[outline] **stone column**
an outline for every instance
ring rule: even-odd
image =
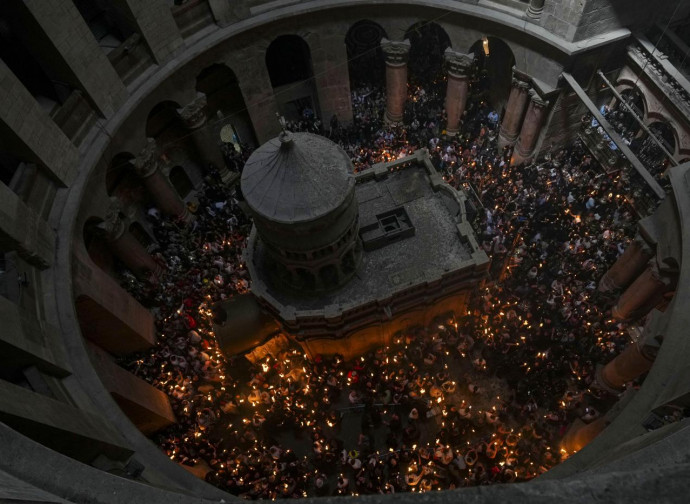
[[[511,161],[511,165],[517,165],[523,162],[531,160],[546,115],[548,103],[541,99],[535,91],[530,91],[530,101],[515,148]]]
[[[599,291],[604,292],[627,288],[643,271],[649,261],[654,255],[653,251],[642,237],[638,233],[628,246],[625,251],[609,269],[601,279],[599,283]]]
[[[663,300],[663,295],[670,290],[671,279],[665,276],[662,276],[655,262],[652,262],[643,273],[639,275],[631,285],[624,292],[612,310],[612,316],[619,320],[631,320],[636,319],[646,314]]]
[[[136,158],[132,162],[133,169],[141,179],[144,186],[152,198],[158,208],[164,213],[185,221],[190,222],[193,218],[187,207],[170,183],[169,179],[161,172],[161,161],[157,151],[156,141],[152,139],[148,139],[147,145]]]
[[[537,20],[541,18],[544,8],[545,0],[531,0],[526,14],[529,18]]]
[[[404,105],[407,98],[407,62],[411,43],[407,40],[400,42],[396,42],[383,38],[381,41],[381,47],[384,54],[386,66],[386,109],[385,118],[388,123],[400,123],[403,118]]]
[[[447,116],[446,133],[451,136],[458,134],[460,124],[465,108],[467,100],[469,88],[469,76],[473,60],[471,55],[455,52],[448,48],[444,54],[448,75],[445,105]]]
[[[588,424],[579,419],[575,420],[564,437],[562,443],[562,448],[566,450],[571,455],[579,451],[588,444],[606,428],[607,424],[606,416],[602,416]]]
[[[529,97],[528,93],[530,86],[523,76],[514,72],[514,76],[512,82],[510,93],[503,118],[501,123],[498,141],[498,148],[501,150],[506,147],[514,145],[517,139],[524,110]]]
[[[134,273],[138,276],[145,276],[150,272],[156,277],[160,276],[163,271],[163,267],[151,257],[141,244],[128,230],[125,222],[120,216],[120,209],[118,204],[112,204],[109,210],[104,223],[107,239],[111,247],[113,254],[119,259]]]
[[[644,352],[637,343],[632,343],[622,352],[598,371],[596,378],[602,385],[614,390],[623,390],[625,384],[637,378],[650,369],[654,361],[653,357]]]
[[[191,134],[194,143],[202,159],[205,164],[211,164],[218,169],[224,181],[228,180],[231,175],[225,164],[220,145],[220,138],[214,138],[214,133],[213,129],[208,127],[206,109],[207,101],[206,96],[200,93],[197,98],[185,106],[177,110],[178,114]]]

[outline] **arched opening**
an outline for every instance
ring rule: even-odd
[[[105,178],[106,186],[106,191],[109,196],[115,196],[122,201],[127,203],[136,202],[141,202],[144,198],[144,189],[139,178],[132,169],[132,163],[135,158],[131,153],[123,152],[115,155],[107,169]]]
[[[300,37],[296,35],[282,35],[273,40],[267,50],[265,60],[271,82],[280,111],[288,120],[296,120],[313,117],[317,112],[318,104],[313,83],[313,71],[310,50],[308,44]]]
[[[427,91],[431,91],[435,88],[439,88],[444,81],[443,65],[444,61],[444,51],[451,46],[450,38],[443,28],[434,22],[420,21],[411,26],[405,33],[404,38],[409,40],[411,45],[409,53],[408,68],[408,82],[413,86],[420,86]]]
[[[137,222],[132,222],[129,227],[129,231],[142,246],[147,249],[153,244],[153,240],[151,237],[143,227],[142,225]]]
[[[515,64],[515,58],[508,44],[499,38],[487,36],[486,40],[480,39],[471,46],[470,53],[474,53],[478,71],[477,79],[473,87],[473,98],[486,101],[491,109],[501,114],[509,96],[512,77],[512,69]]]
[[[153,138],[161,145],[171,142],[182,136],[184,132],[177,113],[177,109],[181,108],[180,105],[172,101],[163,101],[153,107],[147,116],[145,132],[146,137]]]
[[[214,64],[200,71],[196,79],[196,91],[204,94],[207,99],[207,112],[212,117],[215,125],[214,137],[220,134],[220,129],[229,123],[237,136],[237,143],[242,143],[253,147],[257,145],[255,132],[235,73],[225,64]]]
[[[385,63],[383,54],[380,44],[382,38],[387,37],[385,30],[378,24],[369,20],[360,20],[351,26],[346,35],[345,40],[348,62],[348,67],[351,90],[366,87],[378,88],[385,86]]]
[[[171,183],[180,197],[183,199],[187,197],[187,196],[194,188],[193,184],[186,172],[181,166],[174,166],[170,172],[169,177]]]
[[[91,260],[101,269],[107,272],[112,271],[114,264],[114,258],[106,240],[106,236],[103,227],[103,220],[97,217],[89,217],[86,221],[83,227],[83,239],[84,245]]]
[[[642,94],[637,88],[630,88],[624,90],[620,93],[623,100],[634,111],[632,112],[620,102],[617,102],[607,114],[607,118],[619,134],[625,139],[631,141],[641,131],[641,125],[635,117],[635,115],[640,119],[644,118],[644,102]]]

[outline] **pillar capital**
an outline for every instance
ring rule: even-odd
[[[381,48],[384,54],[386,64],[392,66],[399,66],[406,65],[411,45],[409,40],[399,41],[392,41],[382,37],[381,42]]]
[[[470,54],[466,54],[454,51],[448,47],[444,53],[444,58],[447,70],[449,75],[458,78],[464,78],[468,77],[471,71],[474,60],[474,56]]]
[[[511,85],[513,88],[517,88],[518,90],[529,91],[531,87],[530,83],[526,81],[513,77],[512,82],[511,80]]]
[[[122,205],[115,197],[111,197],[109,205],[103,223],[103,228],[109,241],[114,241],[121,237],[126,230],[125,220],[121,217],[122,209]]]
[[[151,176],[159,169],[161,162],[157,152],[157,145],[154,139],[149,138],[146,145],[139,154],[132,162],[133,169],[139,177],[144,178]]]
[[[529,94],[530,95],[530,99],[533,106],[540,109],[546,108],[548,105],[548,101],[544,100],[536,91],[532,90],[531,90]]]
[[[189,129],[197,129],[204,125],[206,121],[206,110],[207,100],[205,94],[199,94],[193,101],[177,110],[178,115]]]

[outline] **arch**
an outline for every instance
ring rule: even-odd
[[[256,136],[250,116],[235,72],[228,65],[221,63],[215,63],[202,70],[196,77],[196,92],[205,94],[207,101],[207,113],[214,118],[214,123],[219,135],[221,128],[227,124],[231,125],[237,136],[239,142],[253,146],[257,145]],[[226,118],[218,122],[215,116]]]
[[[478,98],[486,100],[491,108],[500,113],[508,99],[512,78],[512,69],[515,64],[515,56],[509,45],[500,38],[490,36],[485,39],[479,39],[470,47],[469,52],[474,54],[479,72],[479,83],[474,91],[478,93]]]
[[[161,135],[172,126],[178,124],[178,118],[177,109],[181,108],[179,104],[172,101],[166,100],[155,105],[148,114],[146,121],[145,133],[146,137],[157,139]]]
[[[616,127],[617,131],[625,137],[629,135],[634,136],[638,135],[642,127],[630,111],[620,103],[616,103],[609,114],[609,120]],[[633,109],[635,114],[644,121],[647,114],[647,109],[643,93],[635,86],[624,88],[620,93],[621,97],[626,104]]]
[[[616,83],[615,87],[619,94],[623,94],[623,92],[634,90],[636,96],[639,95],[642,100],[642,114],[640,117],[646,122],[648,115],[650,111],[650,105],[647,98],[644,93],[642,89],[638,86],[634,82],[627,79],[619,79]]]
[[[309,117],[317,113],[318,105],[313,79],[313,69],[310,48],[304,39],[294,34],[280,35],[271,42],[266,52],[265,61],[269,76],[281,114],[289,120],[298,120],[303,117]]]
[[[355,22],[349,29],[345,37],[351,90],[363,86],[381,87],[385,85],[385,63],[383,53],[380,46],[381,39],[388,37],[383,27],[375,22],[366,19]]]
[[[178,194],[183,199],[187,197],[187,196],[194,188],[193,183],[182,166],[174,166],[171,170],[169,176],[170,181]]]
[[[443,80],[444,51],[451,46],[451,41],[446,31],[436,23],[423,20],[412,25],[406,30],[404,38],[409,40],[411,44],[408,63],[409,81],[412,85],[418,85],[428,89],[435,84],[440,84]]]
[[[106,272],[111,271],[114,264],[114,258],[111,251],[108,246],[105,236],[105,232],[102,227],[103,223],[103,219],[93,216],[87,219],[84,224],[82,230],[82,237],[85,248],[91,260],[102,270]]]
[[[135,156],[128,152],[122,152],[115,155],[112,159],[107,169],[105,178],[106,192],[108,196],[117,196],[120,200],[129,202],[139,200],[141,196],[141,192],[143,188],[139,179],[133,171],[132,166]]]
[[[312,78],[313,73],[310,49],[307,43],[302,37],[292,34],[279,36],[271,42],[266,52],[265,59],[272,87],[275,88]]]

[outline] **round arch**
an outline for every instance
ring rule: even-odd
[[[214,63],[197,73],[195,91],[205,94],[207,101],[207,112],[212,118],[215,127],[218,131],[214,133],[214,137],[218,136],[223,125],[230,124],[238,137],[238,141],[249,145],[253,147],[257,145],[256,135],[253,126],[236,73],[228,65],[221,63]]]
[[[113,269],[114,262],[114,258],[108,246],[105,236],[105,232],[102,227],[103,223],[103,219],[93,216],[85,220],[82,230],[82,237],[85,248],[91,260],[103,271],[108,272]]]
[[[280,111],[289,120],[297,120],[312,117],[318,111],[318,102],[314,85],[312,60],[309,45],[302,37],[292,34],[279,35],[273,40],[267,49],[265,57],[265,62]]]
[[[512,50],[506,42],[499,38],[490,36],[476,41],[470,48],[469,52],[474,54],[479,72],[476,92],[478,98],[486,100],[491,108],[500,113],[508,99],[512,78],[512,69],[515,64],[515,57]]]
[[[172,129],[175,129],[179,123],[177,111],[181,107],[177,102],[166,100],[155,105],[149,113],[146,120],[145,133],[146,137],[157,139]]]
[[[406,30],[404,38],[411,42],[408,65],[409,81],[412,85],[418,85],[428,89],[436,84],[443,82],[444,51],[451,46],[451,41],[446,31],[436,23],[423,20],[412,25]]]
[[[143,187],[139,179],[133,171],[132,166],[135,156],[128,152],[122,152],[115,155],[108,166],[105,178],[106,192],[108,196],[115,196],[123,202],[132,202],[141,200]]]
[[[385,85],[385,65],[383,53],[380,46],[381,39],[388,37],[383,27],[374,21],[365,19],[356,22],[349,29],[345,37],[345,42],[348,61],[348,67],[351,89],[366,86],[381,87]]]

